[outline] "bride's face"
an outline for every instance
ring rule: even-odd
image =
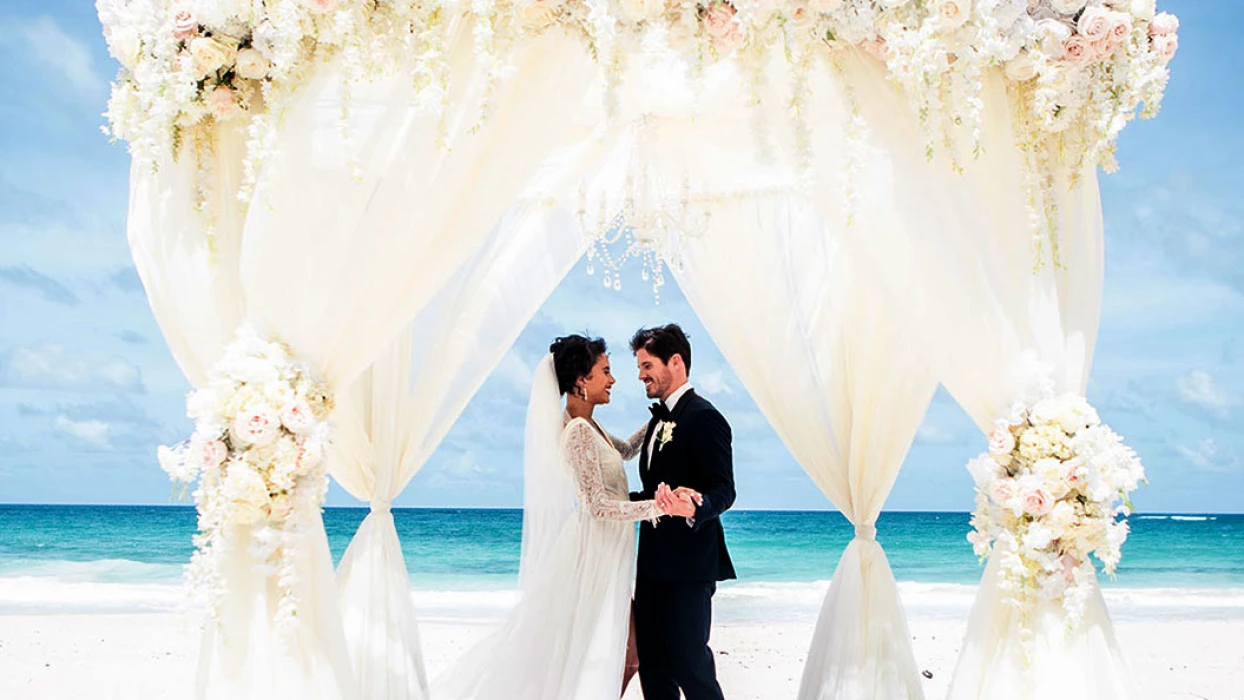
[[[579,383],[586,395],[586,402],[596,405],[609,403],[611,399],[611,388],[617,382],[612,375],[608,355],[602,354],[598,359],[591,372]]]

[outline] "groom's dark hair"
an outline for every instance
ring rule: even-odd
[[[667,325],[648,329],[641,329],[635,333],[630,342],[631,353],[635,354],[641,349],[658,358],[664,363],[668,364],[671,358],[676,354],[681,356],[689,376],[691,369],[691,348],[688,338],[679,325],[671,323]]]

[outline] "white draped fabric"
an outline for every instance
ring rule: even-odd
[[[430,457],[481,384],[494,369],[542,303],[582,254],[583,240],[568,216],[536,207],[518,211],[497,227],[482,248],[347,393],[337,415],[338,432],[331,472],[349,493],[372,506],[342,559],[338,572],[346,637],[361,697],[380,700],[413,700],[429,697],[406,565],[389,506]]]
[[[1044,243],[1044,266],[1034,271],[1038,249],[1029,227],[1022,155],[1015,143],[1007,95],[999,74],[986,74],[981,156],[961,160],[965,172],[956,175],[941,154],[931,162],[924,157],[919,124],[903,97],[885,88],[880,66],[863,56],[845,58],[842,76],[853,85],[860,114],[867,125],[870,144],[859,157],[856,182],[863,184],[859,218],[870,225],[844,228],[842,240],[855,258],[870,268],[909,332],[923,341],[931,370],[982,429],[987,431],[1010,403],[1024,396],[1034,360],[1049,367],[1057,391],[1085,392],[1100,312],[1103,266],[1102,219],[1094,170],[1085,170],[1074,187],[1065,174],[1055,186],[1061,267],[1051,265],[1049,242]],[[986,568],[950,692],[951,700],[1008,697],[1109,700],[1135,697],[1099,591],[1092,597],[1083,629],[1068,637],[1049,606],[1036,614],[1036,641],[1031,666],[1024,670],[1016,613],[1002,603],[994,564]],[[841,185],[824,179],[818,183],[817,201],[833,201]]]
[[[488,82],[475,59],[472,26],[463,25],[449,45],[451,88],[449,113],[442,118],[418,108],[407,76],[352,87],[347,119],[339,90],[340,76],[332,66],[317,69],[285,115],[259,171],[252,203],[244,212],[230,198],[241,175],[241,141],[228,141],[218,152],[217,177],[230,187],[220,187],[215,261],[201,240],[203,221],[194,222],[194,172],[181,165],[155,173],[135,170],[130,230],[136,261],[162,328],[190,380],[200,382],[238,322],[244,320],[288,344],[340,394],[473,255],[551,150],[582,135],[571,128],[595,68],[572,37],[554,32],[522,47],[514,57],[514,71],[496,90],[491,118],[479,126],[477,106]],[[200,697],[354,698],[358,693],[344,639],[331,560],[319,513],[305,501],[298,514],[304,544],[295,552],[299,602],[297,628],[288,639],[280,640],[270,621],[276,593],[247,551],[239,553],[224,572],[229,596],[218,630],[204,646],[197,691]]]
[[[799,698],[922,698],[920,679],[893,575],[876,537],[875,523],[936,387],[910,338],[893,326],[881,298],[869,290],[869,280],[857,276],[810,209],[795,198],[771,197],[716,205],[708,232],[684,246],[685,266],[676,276],[688,299],[732,367],[784,443],[826,496],[856,525],[856,536],[842,555],[818,621],[800,689]]]

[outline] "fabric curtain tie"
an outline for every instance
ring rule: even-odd
[[[373,513],[380,513],[385,514],[390,513],[390,502],[383,500],[374,500],[370,502],[370,511]]]
[[[855,539],[866,541],[875,541],[877,532],[875,525],[869,523],[855,524]]]

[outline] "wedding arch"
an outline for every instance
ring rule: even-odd
[[[1104,247],[1096,168],[1112,168],[1115,137],[1134,115],[1157,112],[1179,23],[1146,0],[97,0],[107,42],[122,67],[108,108],[110,134],[128,142],[133,157],[128,235],[136,266],[168,345],[195,390],[187,401],[195,435],[160,454],[162,467],[195,488],[200,530],[188,574],[213,618],[206,628],[197,687],[199,697],[426,698],[416,616],[389,504],[420,468],[540,304],[583,254],[614,273],[627,257],[641,257],[646,274],[674,276],[724,355],[794,457],[857,529],[832,578],[803,674],[799,698],[923,697],[903,610],[874,525],[937,384],[944,385],[990,438],[990,452],[969,465],[978,487],[974,543],[989,559],[950,692],[951,698],[1134,698],[1088,554],[1112,572],[1125,531],[1126,495],[1143,476],[1139,463],[1083,400],[1100,312]],[[335,572],[319,512],[329,475],[372,508]]]

